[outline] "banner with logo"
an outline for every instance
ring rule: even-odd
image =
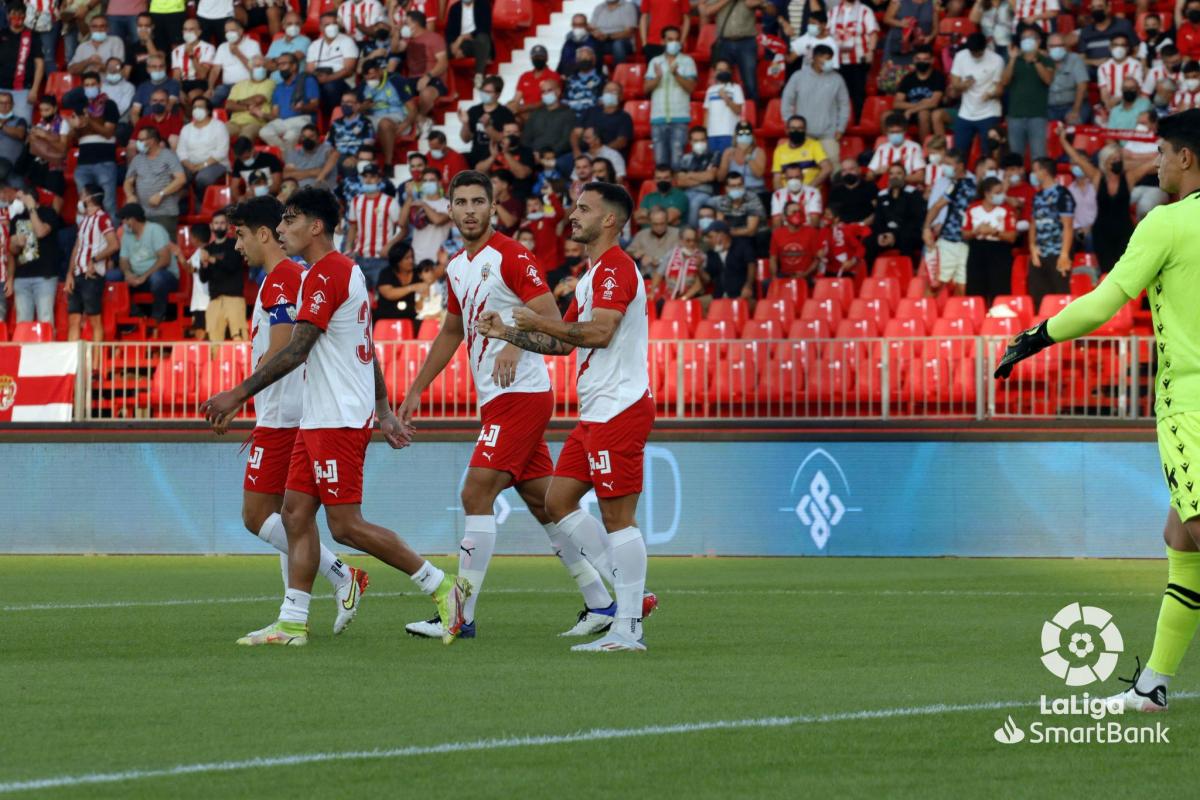
[[[73,417],[75,381],[79,363],[80,344],[76,343],[40,343],[0,346],[0,422],[69,422]]]
[[[851,442],[674,442],[657,440],[647,449],[638,520],[652,554],[788,556],[979,556],[1162,557],[1161,530],[1169,504],[1156,445],[1151,442]],[[263,543],[243,529],[240,514],[242,475],[246,456],[235,442],[205,443],[124,443],[0,444],[0,552],[57,552],[234,553],[265,552]],[[464,523],[458,496],[473,447],[471,442],[420,442],[398,452],[376,442],[369,448],[366,463],[364,515],[399,532],[423,553],[455,553]],[[549,554],[547,537],[511,488],[496,501],[500,553]],[[71,503],[55,502],[27,487],[71,485]],[[597,514],[594,496],[587,496],[583,507]]]

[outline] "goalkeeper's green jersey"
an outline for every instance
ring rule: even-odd
[[[1156,382],[1156,415],[1159,420],[1178,413],[1200,411],[1200,192],[1194,192],[1174,203],[1156,207],[1136,227],[1127,248],[1107,279],[1115,282],[1127,296],[1135,299],[1144,288],[1147,292],[1153,317],[1158,363]]]

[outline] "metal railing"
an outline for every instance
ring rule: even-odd
[[[991,377],[1006,341],[1002,337],[941,337],[774,340],[690,340],[650,342],[650,384],[657,401],[659,418],[698,420],[747,419],[967,419],[1085,417],[1135,418],[1153,416],[1153,339],[1130,337],[1092,337],[1050,348],[1018,366],[1010,379],[999,383]],[[238,384],[251,370],[249,343],[123,343],[88,344],[83,364],[78,419],[197,419],[199,405],[210,395]],[[464,349],[422,397],[421,416],[428,419],[472,419],[477,413],[475,392]],[[393,405],[399,403],[429,351],[429,341],[375,343]],[[570,419],[577,415],[576,359],[547,357],[555,399],[555,418]],[[241,416],[253,418],[252,404]]]

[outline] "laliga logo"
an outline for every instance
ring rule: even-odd
[[[835,527],[842,522],[846,513],[863,509],[847,507],[844,499],[851,495],[849,484],[844,472],[836,460],[824,448],[818,448],[808,455],[797,470],[792,482],[791,491],[794,497],[799,490],[804,492],[795,506],[781,509],[795,515],[807,529],[812,540],[819,550],[824,549]],[[830,480],[831,474],[837,481],[836,487]]]
[[[1107,679],[1116,667],[1119,653],[1123,652],[1123,639],[1109,612],[1095,606],[1082,606],[1077,602],[1061,608],[1051,620],[1045,622],[1041,631],[1042,662],[1050,672],[1070,686],[1084,686]]]
[[[319,290],[313,294],[311,300],[311,311],[315,313],[326,300],[325,296],[322,291]]]

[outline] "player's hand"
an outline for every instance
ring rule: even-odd
[[[404,423],[393,413],[389,413],[379,419],[380,429],[391,449],[401,449],[410,445],[414,430],[411,426]]]
[[[1049,346],[1055,343],[1050,337],[1047,331],[1048,321],[1044,320],[1039,325],[1018,334],[1011,339],[1000,362],[995,371],[994,377],[998,379],[1008,378],[1017,363],[1034,355]]]
[[[523,351],[510,343],[500,351],[496,358],[492,375],[493,381],[502,388],[507,388],[515,382],[517,367]]]
[[[538,322],[540,317],[537,313],[525,307],[517,307],[513,313],[514,325],[518,330],[525,331],[536,331]]]
[[[402,423],[410,428],[414,428],[412,421],[419,404],[419,395],[408,395],[404,400],[396,411],[396,416],[400,419]]]
[[[498,338],[503,331],[505,326],[499,314],[494,311],[484,311],[476,317],[475,327],[477,333],[489,338]]]
[[[216,394],[203,403],[200,409],[206,419],[215,429],[221,425],[227,426],[229,422],[241,408],[245,401],[237,388]]]

